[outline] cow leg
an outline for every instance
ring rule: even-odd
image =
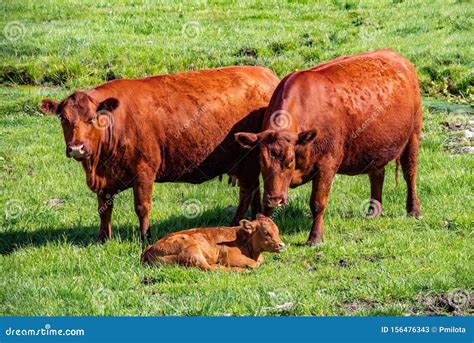
[[[421,211],[417,194],[416,189],[417,162],[418,156],[418,150],[419,138],[418,134],[414,133],[410,138],[401,156],[400,160],[404,177],[407,184],[407,190],[406,209],[408,214],[413,217],[417,218],[421,216]]]
[[[136,181],[133,187],[134,197],[134,204],[136,215],[138,216],[139,220],[140,237],[143,243],[146,240],[151,240],[151,231],[149,228],[149,215],[151,210],[152,202],[153,183],[153,179],[147,180],[140,179]]]
[[[259,182],[258,177],[251,179],[244,178],[239,178],[239,185],[240,189],[239,198],[239,204],[235,215],[230,225],[233,226],[237,226],[240,220],[244,218],[245,214],[251,203],[252,203],[252,216],[258,214],[253,212],[256,210],[261,210],[260,194],[256,195],[256,190],[259,189]],[[259,204],[256,206],[254,206],[257,200]]]
[[[98,205],[98,211],[100,218],[100,226],[98,238],[98,241],[102,242],[102,243],[111,238],[112,233],[112,229],[111,220],[113,208],[113,203],[114,199],[112,194],[105,194],[102,192],[97,193]]]
[[[321,169],[321,167],[313,180],[312,188],[312,192],[310,200],[310,206],[313,217],[313,223],[307,244],[311,246],[323,241],[323,217],[327,204],[329,193],[335,173],[332,169]]]
[[[260,213],[262,213],[262,207],[260,189],[259,182],[257,179],[257,185],[255,191],[254,190],[251,206],[251,211],[252,219],[256,219],[256,215]]]
[[[272,217],[274,210],[274,208],[273,207],[269,207],[265,205],[263,207],[263,214],[268,217]]]
[[[375,170],[371,170],[368,174],[370,182],[371,190],[371,199],[369,207],[367,214],[368,217],[375,217],[379,216],[383,214],[382,201],[382,194],[385,172],[385,167]]]

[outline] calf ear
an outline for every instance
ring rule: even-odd
[[[316,137],[317,133],[316,130],[307,130],[309,131],[304,131],[299,133],[298,136],[296,145],[305,145],[312,142]]]
[[[41,101],[41,108],[40,108],[43,113],[47,115],[58,115],[59,103],[54,101],[50,99],[44,99],[42,100]]]
[[[254,231],[255,227],[254,229],[253,223],[248,220],[244,219],[242,219],[239,223],[245,231],[246,232],[250,234]]]
[[[107,98],[99,104],[96,111],[98,112],[101,111],[106,111],[111,112],[116,109],[119,105],[119,100],[115,98]]]
[[[258,141],[258,137],[256,134],[252,133],[244,133],[240,132],[242,133],[236,133],[235,136],[236,141],[243,147],[247,149],[251,149],[251,148],[255,147]]]

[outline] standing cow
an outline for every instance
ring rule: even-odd
[[[288,203],[288,187],[296,187],[309,181],[313,181],[310,205],[313,216],[313,223],[307,244],[312,245],[323,240],[323,216],[327,203],[331,184],[336,173],[351,175],[368,174],[371,186],[371,203],[381,208],[373,214],[381,214],[382,191],[385,165],[395,159],[400,160],[407,185],[407,197],[406,208],[410,216],[419,217],[420,211],[415,182],[417,171],[418,146],[422,125],[422,109],[419,88],[415,69],[409,61],[390,50],[381,50],[338,58],[308,70],[290,74],[281,81],[272,98],[266,112],[261,133],[237,133],[236,137],[243,147],[250,148],[259,145],[264,181],[264,213],[270,216],[272,209]]]
[[[97,194],[100,219],[99,239],[103,241],[111,237],[111,219],[114,196],[119,192],[133,187],[135,211],[139,219],[142,240],[151,236],[149,229],[149,220],[154,182],[178,182],[201,183],[226,173],[238,179],[240,187],[240,202],[232,223],[238,223],[251,203],[253,217],[261,210],[259,187],[259,175],[258,152],[248,152],[235,141],[234,134],[240,131],[260,132],[263,116],[271,96],[279,81],[272,71],[261,67],[228,67],[222,68],[135,79],[114,80],[85,92],[79,90],[59,103],[46,99],[42,100],[42,111],[47,114],[54,114],[60,117],[66,144],[66,155],[80,161],[85,171],[88,187]]]

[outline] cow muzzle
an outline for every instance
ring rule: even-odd
[[[286,245],[282,242],[278,243],[275,246],[275,251],[277,252],[281,252],[285,246]]]
[[[278,208],[284,206],[288,204],[288,197],[284,196],[279,196],[275,197],[266,197],[265,200],[265,205],[270,208]]]
[[[68,145],[67,148],[67,157],[72,157],[77,160],[83,160],[89,157],[90,154],[88,152],[84,144],[79,144],[77,145]]]

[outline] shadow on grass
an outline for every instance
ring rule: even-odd
[[[63,228],[43,227],[36,230],[12,229],[0,232],[0,255],[7,255],[17,250],[29,247],[37,247],[52,243],[65,243],[84,247],[93,244],[102,244],[97,241],[99,227],[97,219],[97,225],[83,226],[73,226],[69,228]],[[152,243],[170,233],[192,228],[222,226],[228,226],[232,219],[234,213],[229,212],[222,208],[214,208],[201,212],[194,218],[186,217],[180,213],[169,217],[164,220],[152,220],[151,228],[152,238]],[[135,225],[129,224],[124,225],[119,222],[113,221],[112,226],[113,239],[128,242],[135,242],[140,245],[138,225],[138,218]],[[274,219],[277,224],[284,222],[301,220],[303,215],[297,208],[291,209],[291,207],[283,214],[278,214]],[[290,228],[285,225],[280,230],[282,234],[293,234],[308,227],[308,222],[307,225],[295,225]]]

